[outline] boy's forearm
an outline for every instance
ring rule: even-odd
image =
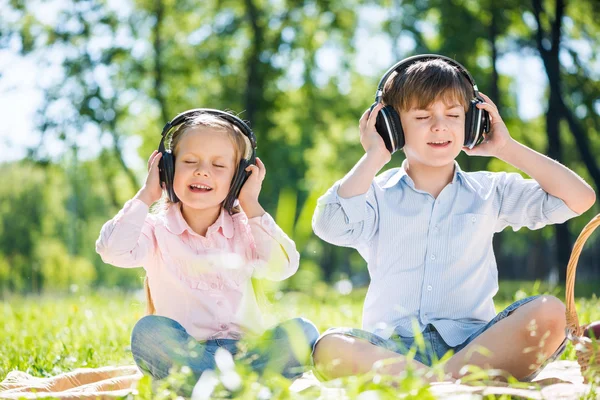
[[[498,155],[499,158],[524,172],[539,183],[542,188],[548,193],[563,200],[570,209],[580,214],[589,209],[595,203],[595,192],[582,178],[572,171],[558,162],[524,145],[514,140],[510,140],[504,147],[501,154]]]
[[[343,198],[349,198],[366,193],[376,175],[381,169],[385,165],[386,161],[373,154],[366,153],[363,156],[352,169],[343,179],[338,191],[338,195]]]

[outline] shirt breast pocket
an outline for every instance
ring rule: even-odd
[[[484,214],[466,213],[452,216],[451,221],[448,244],[449,244],[448,253],[451,262],[456,262],[462,260],[467,260],[471,261],[478,260],[482,254],[485,246],[491,246],[491,234],[493,227],[490,216]]]

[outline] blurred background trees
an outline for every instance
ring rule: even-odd
[[[495,100],[514,138],[564,163],[582,175],[599,192],[600,176],[598,153],[600,147],[599,12],[593,1],[543,0],[492,2],[426,0],[410,1],[242,0],[131,0],[120,2],[110,0],[46,1],[3,0],[0,4],[0,58],[36,60],[37,75],[18,75],[20,81],[7,81],[11,63],[0,63],[0,81],[18,91],[21,83],[32,82],[44,95],[32,121],[33,132],[5,132],[5,142],[16,136],[34,137],[24,158],[0,163],[0,292],[39,292],[46,289],[64,290],[74,285],[140,287],[140,270],[123,270],[102,264],[93,247],[100,229],[138,189],[145,175],[145,160],[158,143],[162,125],[178,113],[189,108],[208,107],[232,110],[250,122],[258,138],[258,153],[269,169],[260,200],[297,244],[303,258],[300,271],[287,285],[301,290],[319,280],[334,281],[349,277],[357,286],[369,281],[365,264],[356,251],[328,246],[311,232],[311,217],[318,197],[348,170],[362,154],[357,128],[359,116],[372,103],[376,86],[384,71],[401,58],[420,53],[440,53],[454,58],[469,69],[481,89]],[[503,232],[496,236],[494,246],[501,278],[563,281],[571,246],[584,224],[600,210],[596,207],[567,224],[534,231]],[[591,238],[581,259],[577,278],[600,282],[600,249],[597,239]],[[545,75],[535,80],[545,85],[542,98],[530,97],[519,76],[522,63],[539,63]],[[464,170],[514,170],[499,160],[461,155],[458,160]],[[541,109],[535,116],[522,116],[523,102]],[[399,167],[403,154],[397,154],[386,168]],[[11,109],[3,109],[5,119],[11,117]]]

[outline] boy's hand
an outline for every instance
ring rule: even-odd
[[[359,120],[360,138],[361,144],[369,157],[373,156],[375,158],[382,161],[385,164],[391,160],[391,154],[387,149],[383,140],[376,130],[375,126],[378,113],[384,104],[380,103],[375,106],[370,113],[368,108]]]
[[[484,134],[484,141],[472,148],[463,147],[463,151],[470,156],[476,155],[479,156],[492,156],[500,158],[502,151],[507,147],[506,145],[513,140],[507,128],[500,115],[496,105],[493,102],[488,96],[480,92],[480,94],[486,102],[477,104],[478,108],[488,111],[491,119],[491,126],[489,134]]]
[[[159,170],[158,165],[162,155],[158,150],[154,150],[148,161],[148,174],[144,185],[135,197],[141,200],[149,206],[160,199],[162,194],[162,189],[160,181]]]
[[[251,165],[246,168],[246,171],[251,172],[251,174],[241,188],[238,198],[241,207],[249,218],[262,215],[266,212],[259,203],[258,199],[266,173],[266,168],[262,161],[256,156],[256,165]]]

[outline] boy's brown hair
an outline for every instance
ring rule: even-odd
[[[412,109],[427,109],[431,104],[440,99],[449,105],[457,102],[464,106],[465,112],[467,111],[471,100],[474,96],[473,88],[469,81],[457,67],[439,59],[430,59],[432,60],[417,61],[401,71],[392,73],[385,83],[382,100],[384,104],[392,106],[398,113]]]

